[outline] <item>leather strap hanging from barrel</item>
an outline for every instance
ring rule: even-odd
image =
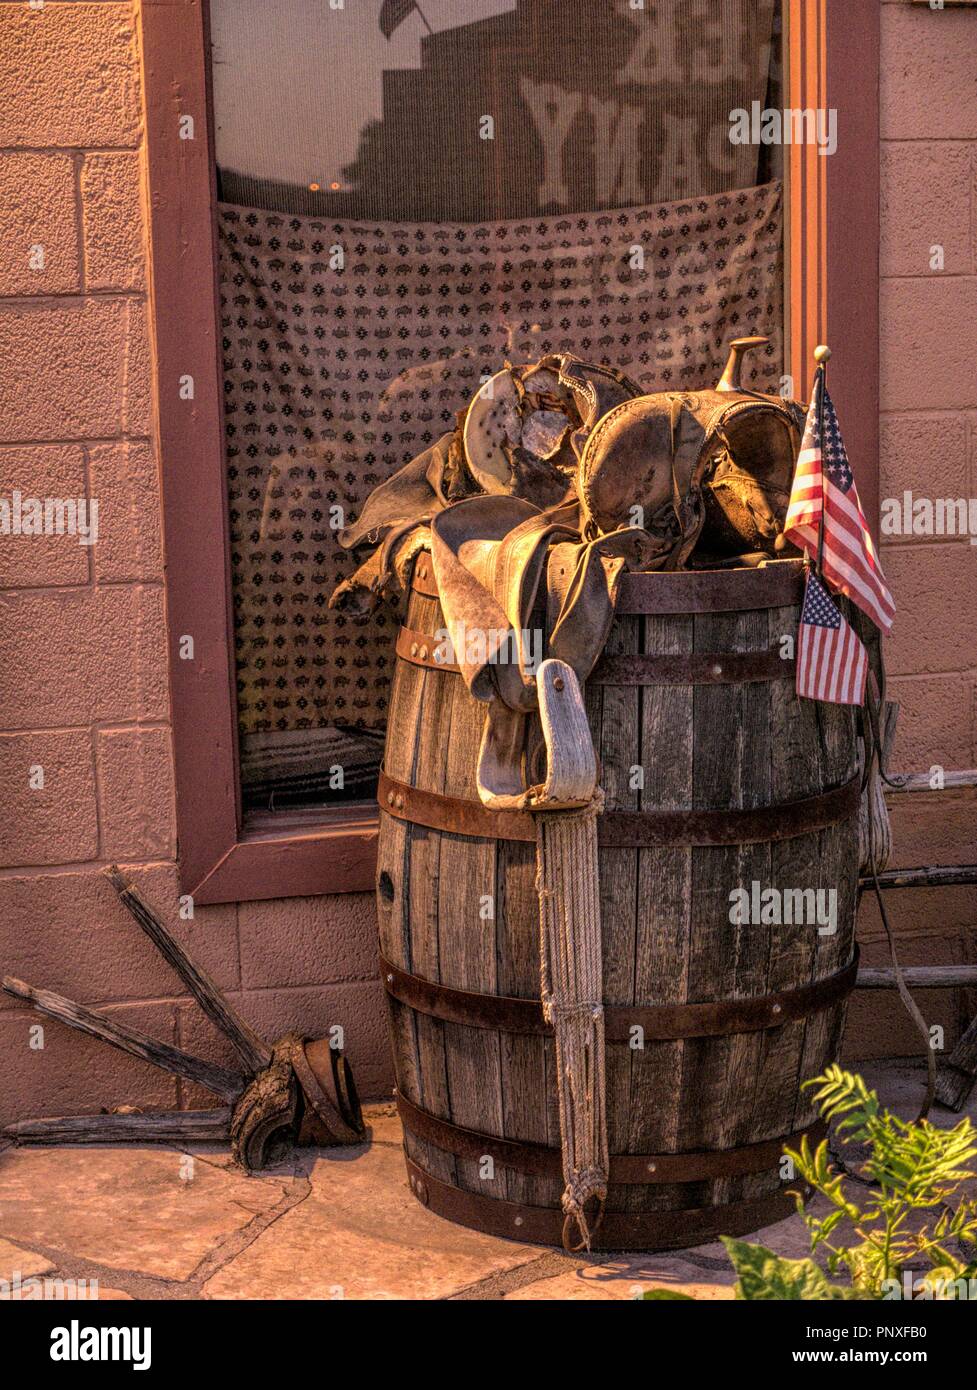
[[[537,888],[540,906],[541,996],[546,1019],[554,1026],[564,1179],[564,1242],[569,1249],[590,1245],[587,1203],[596,1201],[600,1221],[608,1183],[597,821],[601,808],[595,753],[578,680],[592,669],[609,630],[624,559],[614,551],[630,544],[636,528],[626,528],[612,537],[576,544],[572,577],[549,638],[550,656],[532,677],[522,637],[552,553],[552,542],[576,536],[567,508],[543,513],[513,497],[495,497],[460,503],[432,521],[432,558],[446,624],[465,684],[487,706],[476,774],[480,802],[491,809],[531,811],[537,826]],[[545,780],[527,787],[521,754],[525,719],[533,706],[539,710],[546,756]],[[496,634],[470,661],[465,636],[471,631]],[[493,659],[511,637],[517,654],[515,663]],[[571,1247],[573,1224],[579,1231],[579,1244]]]
[[[580,690],[574,671],[565,663],[550,659],[542,664],[538,680],[539,709],[547,753],[547,776],[534,814],[537,828],[537,883],[540,923],[541,997],[545,1021],[554,1028],[563,1178],[563,1244],[568,1251],[587,1247],[603,1216],[608,1184],[609,1160],[606,1117],[605,1032],[602,993],[602,953],[597,822],[604,800],[597,783],[596,757]],[[577,810],[545,810],[547,801],[584,803]],[[594,1217],[587,1213],[591,1202],[597,1203]],[[572,1239],[575,1225],[580,1239]]]

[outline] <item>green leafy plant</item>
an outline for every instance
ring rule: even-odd
[[[877,1094],[858,1076],[833,1065],[801,1088],[817,1088],[814,1098],[825,1121],[834,1121],[837,1141],[868,1148],[857,1181],[831,1167],[827,1139],[812,1150],[806,1137],[798,1150],[785,1150],[799,1177],[826,1200],[829,1210],[823,1217],[808,1210],[801,1194],[793,1194],[810,1238],[811,1257],[789,1260],[763,1246],[726,1237],[722,1239],[738,1277],[734,1295],[740,1300],[884,1300],[911,1296],[948,1299],[977,1297],[977,1258],[962,1259],[950,1245],[977,1246],[977,1200],[957,1197],[961,1183],[977,1176],[968,1166],[977,1156],[977,1134],[968,1118],[946,1131],[924,1121],[906,1123],[881,1106]],[[656,1289],[640,1295],[644,1300],[689,1299],[678,1290]],[[832,1282],[840,1274],[847,1274],[848,1283]]]
[[[833,1122],[839,1143],[867,1146],[868,1155],[861,1167],[862,1187],[831,1167],[826,1139],[813,1150],[805,1137],[798,1151],[787,1149],[798,1175],[827,1201],[830,1211],[821,1217],[808,1211],[800,1194],[793,1194],[809,1233],[812,1259],[788,1260],[761,1246],[724,1237],[724,1243],[738,1276],[737,1299],[873,1300],[904,1297],[907,1275],[917,1297],[965,1298],[977,1291],[977,1259],[963,1260],[949,1247],[977,1244],[977,1202],[963,1197],[951,1206],[962,1182],[977,1175],[967,1167],[977,1155],[977,1134],[968,1118],[946,1131],[924,1121],[906,1123],[881,1106],[877,1095],[861,1078],[834,1065],[803,1086],[813,1088],[822,1117]],[[841,1273],[848,1274],[847,1284],[830,1282]]]

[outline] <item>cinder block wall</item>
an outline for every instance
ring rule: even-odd
[[[369,895],[198,908],[193,922],[178,921],[157,459],[153,434],[142,180],[142,117],[133,5],[51,0],[35,11],[21,0],[0,3],[0,494],[98,497],[100,541],[93,549],[62,539],[0,537],[0,929],[0,970],[100,1006],[163,1039],[232,1061],[103,882],[99,869],[112,859],[122,862],[254,1025],[271,1037],[292,1028],[316,1035],[339,1022],[364,1094],[383,1095],[391,1083],[380,992],[374,981],[374,915]],[[974,170],[977,147],[977,10],[935,12],[897,0],[883,5],[883,494],[975,495],[974,441],[977,418],[977,283]],[[961,541],[887,545],[884,559],[902,609],[888,659],[904,714],[898,766],[974,766],[977,551]],[[209,1097],[51,1023],[41,1049],[31,1046],[31,1014],[0,998],[0,1120],[129,1104],[163,1106],[208,1104]],[[891,900],[906,962],[974,960],[977,893],[963,889],[906,893]],[[928,797],[895,814],[899,863],[952,862],[974,857],[975,804],[960,798],[939,813]],[[895,1002],[877,994],[855,1000],[846,1044],[852,1057],[910,1052],[916,1046]],[[966,1005],[961,997],[922,997],[923,1008],[955,1038]],[[867,960],[883,960],[879,926],[869,906],[860,927]],[[929,271],[929,247],[945,245],[946,270]],[[44,787],[30,789],[31,768],[44,769]],[[43,269],[30,266],[36,246],[43,247]]]
[[[179,922],[157,456],[154,440],[142,179],[143,126],[134,5],[48,1],[41,8],[0,0],[0,495],[99,498],[99,542],[84,548],[72,537],[0,537],[0,970],[103,1008],[164,1040],[231,1062],[220,1041],[103,882],[100,868],[119,860],[253,1024],[270,1038],[292,1029],[315,1036],[340,1023],[362,1092],[386,1095],[391,1084],[382,1003],[375,977],[375,920],[370,895],[198,908],[193,921]],[[45,1025],[42,1049],[31,1045],[32,1014],[0,995],[0,1121],[126,1104],[149,1106],[207,1105],[211,1097],[52,1022]],[[44,788],[30,788],[31,768],[43,768]]]

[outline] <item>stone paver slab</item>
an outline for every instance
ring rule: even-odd
[[[785,1257],[793,1259],[804,1258],[810,1255],[810,1243],[807,1229],[799,1216],[793,1215],[775,1224],[745,1235],[740,1238],[750,1243],[762,1245]],[[728,1257],[724,1246],[718,1239],[714,1242],[690,1248],[686,1253],[693,1265],[699,1257],[711,1265],[717,1262],[728,1265]],[[827,1204],[820,1206],[810,1204],[809,1209],[820,1215],[826,1215],[828,1210]]]
[[[9,1280],[18,1269],[23,1278],[70,1276],[76,1260],[178,1280],[191,1276],[205,1257],[216,1255],[204,1294],[210,1298],[442,1299],[514,1270],[527,1279],[535,1272],[524,1268],[545,1251],[473,1232],[432,1215],[411,1196],[404,1171],[399,1120],[387,1102],[365,1108],[374,1145],[305,1152],[295,1166],[299,1175],[309,1172],[308,1196],[290,1164],[248,1179],[234,1166],[227,1149],[201,1145],[188,1177],[187,1156],[172,1149],[124,1148],[5,1149],[0,1155],[0,1278]],[[597,1256],[541,1266],[551,1273],[505,1295],[516,1301],[630,1300],[648,1288],[674,1289],[706,1301],[731,1299],[735,1277],[721,1244],[715,1242],[688,1250],[628,1256]],[[888,1104],[914,1114],[921,1088],[920,1068],[890,1064],[864,1072]],[[747,1237],[793,1259],[808,1254],[807,1234],[799,1218],[794,1217]],[[291,1189],[298,1200],[251,1240],[251,1232],[234,1241],[257,1213],[270,1212]],[[132,1296],[106,1282],[99,1297],[127,1299]],[[958,1119],[936,1109],[934,1122],[951,1125]],[[476,1295],[498,1298],[497,1283],[491,1282]],[[967,1109],[977,1111],[977,1095]]]
[[[375,1145],[370,1149],[322,1150],[311,1173],[312,1192],[217,1273],[204,1287],[205,1296],[221,1299],[436,1299],[446,1297],[489,1277],[527,1263],[541,1253],[538,1249],[480,1234],[436,1217],[419,1204],[408,1188],[402,1153],[389,1145]]]
[[[7,1285],[11,1284],[18,1275],[24,1278],[45,1273],[55,1268],[51,1260],[28,1249],[23,1249],[0,1237],[0,1279]]]
[[[164,1278],[186,1279],[207,1254],[222,1240],[280,1201],[286,1188],[282,1178],[248,1178],[195,1158],[189,1169],[187,1156],[171,1149],[70,1147],[50,1149],[9,1149],[0,1156],[0,1233],[16,1240],[35,1244],[114,1268],[129,1269]]]
[[[600,1263],[589,1264],[525,1286],[506,1295],[506,1301],[588,1301],[633,1300],[646,1291],[661,1289],[684,1293],[700,1301],[732,1300],[735,1277],[732,1270],[710,1274],[679,1259],[663,1255],[638,1255]]]

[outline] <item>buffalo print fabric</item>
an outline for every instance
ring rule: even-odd
[[[371,490],[452,427],[483,378],[507,362],[526,363],[554,351],[621,368],[647,390],[702,388],[717,381],[732,337],[765,332],[772,342],[764,355],[751,358],[749,385],[776,390],[782,370],[782,186],[770,184],[685,201],[602,212],[485,223],[342,223],[224,204],[219,213],[223,364],[239,716],[242,734],[320,728],[383,729],[400,614],[389,604],[364,623],[329,610],[328,597],[355,564],[336,542]]]

